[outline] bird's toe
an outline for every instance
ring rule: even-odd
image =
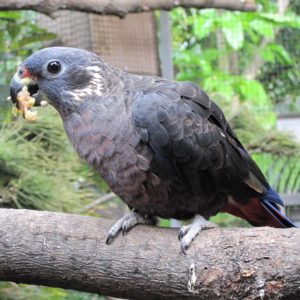
[[[128,214],[126,214],[126,215],[119,219],[110,229],[107,236],[106,243],[107,244],[111,244],[111,243],[113,240],[118,234],[122,229],[124,223],[127,219],[128,218]]]
[[[113,240],[118,234],[122,227],[120,223],[119,222],[119,221],[115,223],[111,228],[108,233],[106,241],[106,244],[111,244],[111,243]]]
[[[192,240],[183,237],[180,242],[180,244],[181,250],[184,255],[186,255],[186,252],[190,245],[192,241]]]
[[[190,246],[192,242],[199,233],[200,231],[206,229],[215,228],[218,226],[217,225],[207,220],[201,216],[196,216],[192,224],[186,226],[182,226],[179,231],[178,233],[178,237],[180,241],[181,249],[184,254],[186,254],[186,251]]]
[[[178,232],[178,239],[181,240],[182,240],[182,239],[186,234],[190,228],[192,226],[190,225],[185,225],[181,227]]]
[[[144,224],[151,225],[155,223],[154,219],[150,217],[147,218],[135,212],[130,212],[117,221],[111,228],[109,231],[106,241],[107,244],[110,244],[113,240],[118,234],[120,231],[124,235],[133,227],[138,224]]]

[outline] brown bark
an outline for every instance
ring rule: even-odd
[[[287,299],[300,299],[300,231],[296,229],[253,228],[249,229],[212,229],[204,231],[197,237],[185,256],[181,253],[177,236],[177,230],[147,226],[136,226],[125,236],[120,236],[109,246],[105,244],[106,234],[113,221],[75,215],[25,210],[0,209],[0,280],[59,287],[102,294],[117,297],[135,299]]]
[[[78,0],[0,0],[0,10],[32,10],[50,15],[60,9],[76,10],[85,12],[89,12],[108,15],[116,15],[122,17],[129,13],[134,13],[159,9],[168,10],[178,7],[192,7],[201,9],[204,8],[219,8],[231,10],[252,11],[256,10],[255,0],[248,0],[244,1],[236,0],[113,0],[84,0],[86,1]]]

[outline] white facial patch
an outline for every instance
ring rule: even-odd
[[[90,71],[91,75],[91,79],[89,83],[86,87],[80,89],[76,89],[72,91],[68,91],[67,93],[76,101],[80,102],[90,95],[90,97],[97,96],[102,96],[103,79],[101,75],[100,74],[101,69],[97,66],[91,66],[86,68],[88,69],[86,70]]]

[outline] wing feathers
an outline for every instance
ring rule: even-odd
[[[236,196],[243,194],[250,196],[256,196],[266,190],[267,183],[257,166],[246,152],[233,132],[220,108],[195,84],[187,82],[182,82],[168,86],[168,81],[159,81],[159,85],[146,90],[143,94],[138,96],[134,104],[133,118],[143,141],[147,141],[153,149],[160,161],[174,163],[174,169],[178,170],[180,177],[185,177],[187,182],[192,185],[192,190],[199,191],[200,173],[204,176],[204,171],[208,171],[214,179],[221,183],[227,190],[231,188],[235,189],[232,194]],[[218,169],[223,171],[218,173]]]

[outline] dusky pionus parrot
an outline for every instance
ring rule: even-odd
[[[278,205],[283,205],[282,199],[270,186],[262,173],[238,139],[225,118],[223,112],[209,97],[205,92],[192,82],[177,82],[157,77],[133,75],[118,69],[106,63],[96,55],[84,50],[61,47],[53,47],[38,51],[23,62],[11,82],[10,90],[12,101],[17,103],[18,93],[26,86],[37,107],[43,100],[47,100],[60,114],[68,137],[81,158],[85,160],[99,172],[111,188],[129,207],[131,211],[114,224],[108,233],[107,244],[121,231],[125,232],[137,224],[154,224],[157,217],[178,219],[183,220],[195,217],[190,225],[181,227],[178,236],[184,253],[201,229],[215,227],[208,219],[219,212],[227,212],[244,219],[255,226],[290,227],[294,226],[280,211]]]

